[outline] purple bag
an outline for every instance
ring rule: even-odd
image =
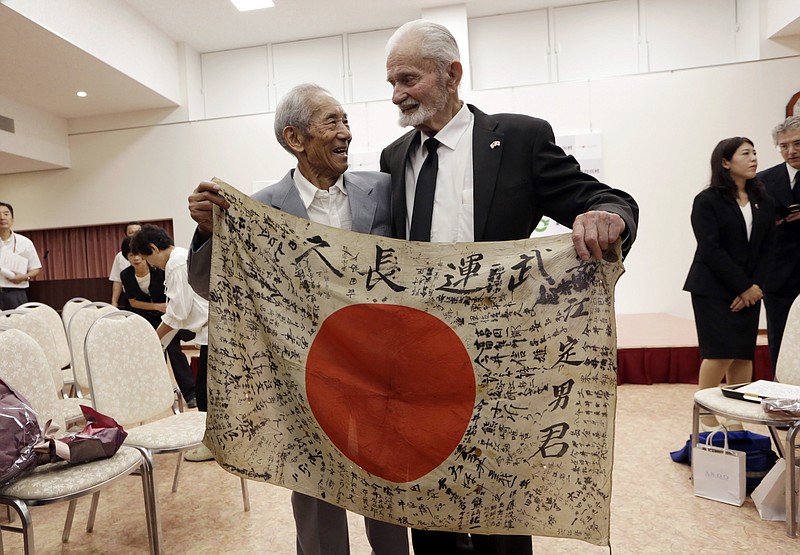
[[[37,415],[26,399],[4,381],[0,380],[0,485],[4,484],[33,469],[37,463],[37,454],[34,450],[34,446],[42,440],[43,435],[39,425]]]
[[[36,446],[36,450],[40,453],[39,464],[52,463],[63,460],[72,463],[81,463],[113,456],[127,437],[127,433],[114,419],[96,411],[90,407],[82,404],[81,409],[87,421],[86,425],[82,431],[74,433],[68,433],[56,440],[55,435],[59,428],[50,421],[47,422],[43,441]]]

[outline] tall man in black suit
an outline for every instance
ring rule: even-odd
[[[786,214],[785,208],[795,204],[800,205],[800,186],[797,175],[800,168],[800,116],[792,116],[776,126],[772,132],[773,139],[785,162],[767,169],[757,174],[758,178],[763,182],[769,195],[774,199],[779,217],[775,235],[774,258],[775,262],[765,284],[764,298],[767,317],[769,350],[773,369],[776,367],[779,351],[788,314],[793,301],[800,293],[800,220],[800,212]]]
[[[572,239],[580,259],[600,258],[605,249],[621,236],[626,253],[637,234],[638,205],[627,193],[612,189],[580,171],[578,163],[554,143],[553,131],[547,121],[516,114],[488,115],[459,99],[458,88],[463,73],[456,41],[445,27],[419,19],[403,25],[387,43],[387,78],[393,89],[393,101],[400,110],[400,125],[415,128],[386,148],[381,154],[381,170],[392,175],[393,235],[423,241],[484,241],[515,240],[529,237],[543,214],[573,228]],[[533,552],[530,536],[492,536],[430,531],[411,530],[415,555],[447,555],[465,553],[489,555],[525,555]]]

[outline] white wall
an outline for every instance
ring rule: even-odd
[[[487,111],[517,111],[549,119],[558,134],[589,132],[602,134],[605,181],[634,195],[642,209],[639,238],[626,262],[627,271],[616,288],[618,313],[664,312],[690,317],[689,295],[680,290],[696,245],[688,223],[692,198],[707,183],[710,152],[720,139],[737,134],[751,137],[759,150],[762,169],[781,162],[771,143],[770,128],[783,119],[784,106],[798,86],[790,76],[800,73],[800,57],[606,79],[468,93],[467,99]],[[83,134],[71,136],[72,169],[0,176],[0,196],[16,206],[16,228],[45,228],[157,218],[174,218],[176,243],[187,245],[193,229],[185,200],[198,181],[216,176],[249,193],[254,181],[279,179],[293,164],[291,157],[274,142],[270,113],[163,126]],[[401,133],[393,106],[386,101],[347,105],[354,135],[352,155],[372,155]]]

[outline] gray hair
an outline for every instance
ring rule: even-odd
[[[421,54],[425,59],[433,60],[440,74],[454,61],[460,61],[460,53],[456,40],[447,28],[434,22],[422,19],[418,19],[406,23],[399,28],[388,41],[386,47],[387,57],[402,42],[408,39],[414,38]]]
[[[283,130],[290,126],[296,128],[303,134],[308,134],[310,129],[310,121],[313,114],[314,105],[309,100],[314,96],[320,95],[332,96],[330,92],[320,86],[313,83],[304,83],[294,87],[285,94],[278,104],[275,114],[274,125],[274,133],[279,144],[291,154],[295,154],[284,139]]]
[[[778,143],[778,135],[784,133],[789,132],[796,131],[800,130],[800,116],[792,116],[787,118],[782,122],[773,128],[772,133],[772,138],[776,146]]]

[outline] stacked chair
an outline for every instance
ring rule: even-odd
[[[29,302],[18,307],[18,310],[23,310],[31,312],[45,322],[49,327],[52,333],[55,345],[55,353],[57,357],[57,365],[62,369],[63,379],[65,386],[64,396],[69,396],[69,394],[75,392],[74,375],[71,368],[71,355],[65,328],[61,317],[55,309],[46,304],[38,302]]]
[[[179,453],[171,491],[176,493],[183,452],[200,446],[205,433],[206,413],[197,411],[179,412],[170,375],[159,338],[150,324],[140,316],[127,311],[114,311],[98,318],[89,329],[84,344],[86,366],[95,409],[114,418],[129,433],[125,444],[146,449],[152,454]],[[249,510],[249,498],[246,479],[240,478],[245,512]]]
[[[2,550],[2,530],[22,533],[25,555],[35,553],[33,524],[29,507],[69,500],[68,512],[62,536],[63,543],[68,541],[78,498],[89,494],[93,496],[86,532],[93,532],[99,491],[122,477],[138,471],[141,476],[150,554],[161,553],[158,517],[151,456],[147,450],[123,445],[114,456],[81,464],[61,462],[38,466],[30,473],[17,478],[8,484],[0,487],[0,504],[16,512],[22,524],[18,527],[9,524],[0,526],[0,550]],[[59,396],[52,386],[52,369],[40,345],[27,334],[17,329],[0,328],[0,378],[13,387],[26,398],[36,412],[41,426],[50,418],[64,430],[65,423]]]
[[[37,342],[45,355],[48,368],[50,372],[50,383],[59,396],[58,402],[62,407],[61,411],[68,426],[77,425],[84,420],[80,405],[89,403],[85,400],[73,397],[65,397],[64,392],[64,384],[62,368],[57,351],[51,328],[39,314],[29,310],[7,310],[0,313],[0,326],[21,330]]]

